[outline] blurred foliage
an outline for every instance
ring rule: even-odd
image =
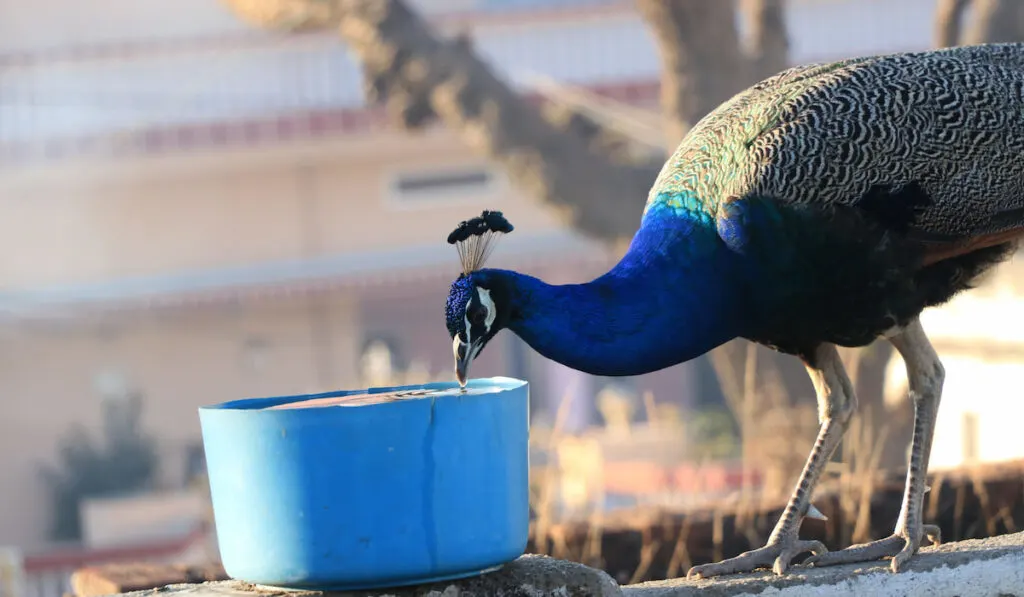
[[[80,515],[80,503],[87,498],[122,495],[152,488],[159,464],[155,440],[141,429],[140,421],[143,403],[142,395],[131,392],[122,398],[105,400],[103,404],[103,427],[100,439],[91,438],[82,425],[74,425],[59,442],[57,466],[45,465],[41,467],[42,476],[50,491],[53,513],[50,535],[53,540],[79,540],[82,536],[82,523]]]
[[[739,456],[741,451],[741,443],[735,418],[730,410],[723,406],[708,406],[692,411],[687,422],[687,437],[693,446],[694,454],[698,459],[731,459]]]

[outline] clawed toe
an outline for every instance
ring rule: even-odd
[[[852,563],[869,562],[896,555],[907,542],[902,536],[891,536],[884,539],[864,544],[850,546],[842,550],[813,556],[807,560],[807,564],[820,567]]]
[[[758,569],[771,567],[775,574],[782,575],[788,568],[792,559],[801,553],[808,552],[820,555],[828,551],[820,541],[790,540],[767,545],[761,548],[749,551],[721,562],[701,565],[691,568],[687,574],[687,579],[699,579],[731,574],[754,571]]]
[[[893,572],[898,572],[911,558],[919,550],[921,539],[913,539],[912,535],[900,533],[883,539],[864,544],[852,546],[842,550],[813,556],[805,563],[818,567],[852,563],[861,563],[875,561],[885,558],[891,558],[890,567]],[[934,525],[922,525],[922,531],[917,537],[928,537],[931,542],[937,544],[941,538],[941,533],[938,527]]]

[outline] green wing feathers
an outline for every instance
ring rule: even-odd
[[[1024,227],[1024,44],[990,44],[917,53],[906,53],[791,68],[734,96],[695,125],[666,163],[650,193],[644,214],[666,210],[675,215],[697,212],[713,219],[725,197],[764,196],[792,204],[857,205],[879,188],[891,189],[892,201],[901,201],[900,187],[914,183],[927,200],[914,206],[912,213],[897,206],[879,211],[883,218],[893,214],[914,218],[912,222],[892,222],[922,236],[941,238],[958,245],[977,237],[1001,238]]]

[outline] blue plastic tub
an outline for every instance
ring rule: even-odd
[[[528,384],[514,378],[471,379],[464,395],[455,382],[285,397],[238,400],[199,409],[220,553],[225,570],[231,577],[257,584],[322,590],[376,588],[471,576],[497,568],[524,553],[528,534]],[[298,407],[298,402],[333,398],[342,404]],[[427,391],[380,400],[376,393]]]

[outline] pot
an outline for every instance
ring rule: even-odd
[[[471,379],[464,393],[455,382],[233,401],[199,408],[215,523],[223,566],[230,577],[256,584],[319,590],[354,590],[413,584],[473,576],[499,567],[524,553],[529,528],[528,383],[510,378]]]

